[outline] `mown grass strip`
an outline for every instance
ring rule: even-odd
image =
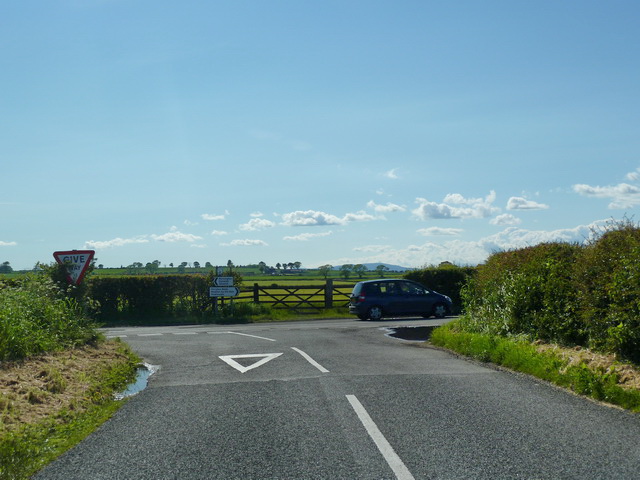
[[[593,368],[582,362],[576,365],[570,365],[568,361],[552,351],[540,352],[537,347],[526,340],[458,331],[453,323],[445,325],[433,331],[429,341],[434,345],[442,347],[483,362],[489,362],[548,381],[561,387],[569,389],[578,394],[615,405],[636,413],[640,412],[640,391],[623,387],[618,383],[619,376],[615,369]]]

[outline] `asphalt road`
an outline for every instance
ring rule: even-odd
[[[119,336],[149,363],[160,367],[144,390],[130,399],[116,415],[86,440],[40,472],[36,479],[427,479],[637,479],[640,471],[640,417],[586,400],[525,376],[504,372],[458,358],[447,353],[389,337],[383,326],[434,325],[434,320],[367,322],[339,320],[233,326],[155,327],[108,330],[109,336]]]

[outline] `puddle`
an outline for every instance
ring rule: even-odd
[[[386,334],[391,337],[400,339],[408,341],[425,341],[429,339],[433,330],[437,326],[422,326],[418,327],[391,327],[385,329],[390,333]]]
[[[142,366],[137,368],[136,380],[133,383],[129,384],[125,390],[115,395],[115,400],[121,400],[128,397],[135,395],[146,388],[148,382],[148,378],[157,371],[160,367],[152,365],[145,364]]]

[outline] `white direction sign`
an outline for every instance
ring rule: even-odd
[[[282,355],[282,353],[271,353],[267,354],[249,354],[235,355],[219,356],[219,358],[232,367],[242,373],[244,373],[249,370],[256,368]],[[261,359],[248,366],[243,366],[234,359],[245,359],[247,358],[259,358]]]
[[[239,287],[210,287],[209,294],[210,297],[231,297],[239,295]]]
[[[213,282],[214,286],[219,287],[229,287],[233,286],[234,282],[234,277],[215,277]]]

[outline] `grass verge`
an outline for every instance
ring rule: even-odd
[[[619,362],[613,357],[593,354],[582,349],[564,349],[560,347],[532,343],[523,339],[502,337],[458,331],[456,323],[452,322],[434,330],[431,335],[430,343],[483,362],[490,362],[520,372],[531,375],[590,398],[615,405],[636,413],[640,412],[640,393],[638,382],[640,371],[637,367]]]
[[[101,340],[94,344],[16,362],[0,364],[0,479],[26,479],[55,458],[77,444],[106,420],[122,405],[123,401],[114,401],[114,394],[123,390],[133,379],[140,360],[123,342]]]

